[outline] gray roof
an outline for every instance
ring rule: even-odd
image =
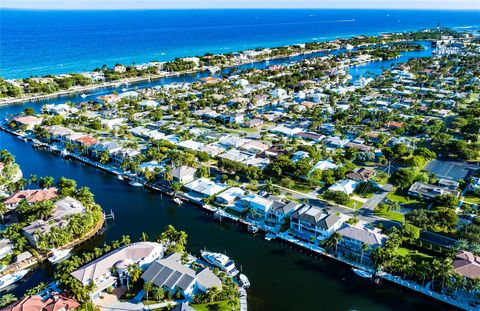
[[[285,215],[289,214],[297,210],[301,205],[295,202],[290,202],[287,204],[283,204],[283,206],[273,206],[274,211]],[[274,205],[276,201],[274,201]]]
[[[372,230],[365,228],[360,228],[353,226],[348,225],[336,231],[344,237],[345,237],[365,243],[369,245],[383,245],[387,239],[387,236],[377,231]]]
[[[292,218],[300,221],[305,222],[318,227],[322,227],[323,229],[328,230],[336,223],[342,218],[334,214],[331,214],[327,211],[315,206],[304,204],[299,208],[292,214]]]

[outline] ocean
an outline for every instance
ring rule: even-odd
[[[111,11],[40,11],[0,9],[0,77],[13,78],[91,70],[104,64],[111,66],[117,63],[127,64],[148,62],[152,60],[165,61],[176,57],[201,55],[207,52],[223,53],[259,47],[269,47],[318,40],[322,41],[340,37],[377,34],[383,32],[396,32],[429,28],[438,26],[474,30],[480,29],[480,11],[419,11],[397,10],[327,10],[311,9],[289,10],[195,10]]]

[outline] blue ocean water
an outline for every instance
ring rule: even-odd
[[[418,11],[396,10],[325,10],[313,9],[291,10],[165,10],[143,11],[36,11],[0,9],[0,76],[8,78],[91,70],[104,64],[112,65],[118,62],[126,64],[146,62],[152,60],[168,60],[181,56],[199,55],[207,52],[220,53],[259,47],[267,47],[363,34],[376,34],[382,32],[414,30],[439,26],[467,29],[480,29],[480,11]]]

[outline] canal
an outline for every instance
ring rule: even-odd
[[[377,287],[364,279],[358,278],[347,266],[319,257],[314,257],[276,242],[267,242],[260,236],[254,236],[245,232],[240,226],[224,223],[214,223],[210,215],[204,213],[197,207],[187,204],[180,206],[173,204],[169,198],[163,198],[158,194],[134,188],[110,175],[80,163],[62,158],[45,151],[32,149],[31,145],[0,131],[0,149],[6,148],[15,156],[23,171],[25,177],[35,174],[39,176],[52,176],[57,179],[63,176],[77,180],[79,185],[89,187],[94,194],[97,202],[108,212],[112,209],[116,220],[109,222],[107,231],[82,245],[80,249],[88,249],[119,238],[123,235],[130,235],[133,240],[137,240],[144,231],[153,239],[161,232],[166,225],[171,224],[178,229],[186,231],[189,236],[188,251],[197,254],[204,248],[227,253],[250,279],[252,285],[249,291],[248,301],[250,310],[367,310],[371,311],[392,310],[451,310],[449,307],[387,283]],[[13,289],[12,293],[21,296],[26,290],[42,281],[49,281],[54,271],[50,266],[44,265],[36,269]],[[28,106],[38,109],[44,103],[71,101],[78,102],[84,99],[76,95],[35,103],[0,107],[0,118],[19,112]],[[375,66],[362,65],[356,73],[377,72],[384,64],[376,62]],[[155,85],[190,78],[189,76],[153,82]],[[99,90],[90,96],[95,96],[112,91],[110,90]],[[410,57],[418,56],[412,53],[396,61],[404,61]],[[145,87],[150,85],[145,83],[138,87]]]

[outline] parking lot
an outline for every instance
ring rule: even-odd
[[[472,164],[464,162],[451,161],[433,160],[426,165],[424,169],[431,173],[433,173],[439,178],[446,178],[454,180],[466,179],[470,177],[475,171],[480,169],[480,165],[476,164]]]

